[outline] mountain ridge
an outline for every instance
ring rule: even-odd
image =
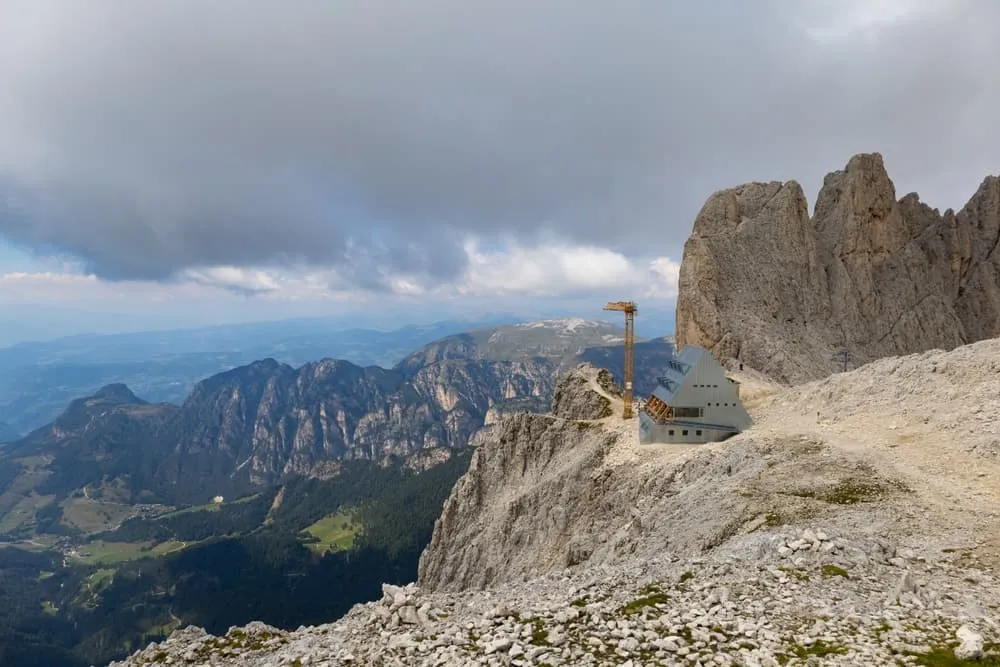
[[[699,212],[685,246],[680,270],[677,309],[677,346],[694,343],[711,350],[720,361],[742,362],[785,382],[814,380],[836,371],[842,354],[854,364],[937,348],[948,349],[1000,334],[1000,177],[988,176],[960,211],[931,209],[913,192],[898,199],[880,153],[852,156],[844,169],[826,175],[811,217],[804,193],[796,181],[753,182],[713,193]]]
[[[66,461],[74,447],[83,458],[129,449],[117,464],[94,462],[104,479],[128,490],[134,502],[201,503],[216,495],[234,497],[291,476],[320,474],[330,461],[361,458],[375,460],[408,455],[423,449],[465,447],[476,430],[510,412],[537,409],[550,401],[559,374],[582,357],[622,357],[621,347],[586,347],[621,335],[621,329],[607,323],[570,319],[483,329],[431,342],[410,354],[392,368],[361,367],[345,360],[323,359],[294,368],[269,357],[200,380],[181,405],[145,403],[122,383],[107,385],[92,396],[75,400],[52,424],[37,429],[12,447],[7,458],[56,447]],[[673,349],[667,340],[639,342],[637,357],[650,363],[637,374],[637,387],[651,385]],[[55,476],[46,488],[56,489],[57,481],[82,478]]]

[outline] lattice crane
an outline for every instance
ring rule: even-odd
[[[602,310],[625,312],[625,337],[623,383],[623,401],[624,405],[623,414],[623,419],[630,419],[633,415],[633,389],[634,367],[634,317],[638,310],[637,304],[632,301],[608,302]]]

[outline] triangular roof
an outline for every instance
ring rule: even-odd
[[[680,355],[669,360],[666,375],[657,378],[658,386],[653,390],[653,395],[668,405],[672,404],[673,397],[684,383],[687,376],[707,351],[700,346],[689,344],[684,346]]]

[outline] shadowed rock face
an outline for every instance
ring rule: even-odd
[[[796,181],[747,184],[713,194],[703,206],[685,247],[680,273],[677,312],[677,347],[692,343],[708,348],[721,361],[738,360],[779,380],[800,383],[838,370],[832,355],[846,347],[857,362],[937,348],[947,349],[1000,334],[1000,177],[988,176],[961,212],[933,210],[911,193],[898,200],[879,153],[852,156],[845,169],[826,175],[811,219],[802,189]]]

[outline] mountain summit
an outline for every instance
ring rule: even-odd
[[[112,383],[101,388],[92,396],[92,400],[100,401],[111,404],[141,405],[147,403],[139,398],[123,383]]]
[[[700,211],[685,247],[680,271],[677,310],[677,347],[691,342],[711,350],[719,360],[735,359],[778,379],[793,382],[819,378],[839,369],[835,356],[842,348],[859,364],[882,357],[954,347],[1000,334],[1000,177],[988,176],[960,212],[932,210],[914,192],[898,199],[879,153],[852,156],[845,169],[827,174],[810,219],[805,196],[798,182],[753,182],[712,194]]]

